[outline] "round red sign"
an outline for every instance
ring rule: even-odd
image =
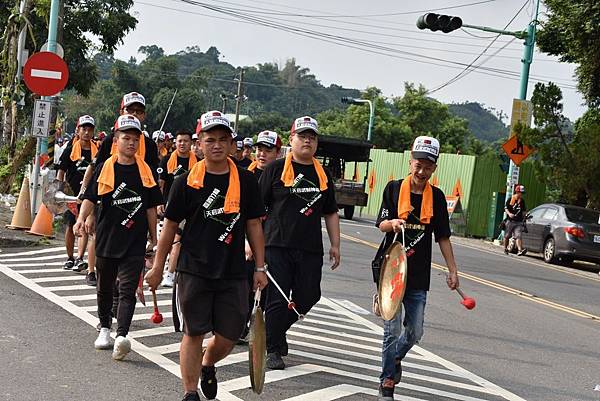
[[[69,75],[67,64],[57,55],[51,52],[38,52],[30,57],[27,61],[23,69],[23,75],[26,86],[34,93],[43,96],[51,96],[55,95],[64,89],[68,81]]]

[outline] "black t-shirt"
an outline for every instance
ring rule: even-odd
[[[71,153],[73,149],[72,146],[68,146],[60,156],[58,168],[60,170],[65,171],[66,180],[75,195],[78,195],[81,189],[83,178],[88,165],[92,162],[91,149],[81,149],[81,159],[76,161],[71,160]]]
[[[268,211],[268,215],[265,224],[265,245],[269,246],[299,249],[304,251],[323,254],[323,249],[321,223],[321,217],[338,211],[335,195],[334,184],[330,174],[326,171],[328,181],[326,191],[320,191],[318,176],[313,165],[304,165],[292,161],[295,175],[295,184],[291,187],[285,187],[280,178],[284,167],[285,159],[280,159],[271,163],[263,172],[259,181],[261,193]]]
[[[253,172],[252,172],[257,180],[260,180],[261,175],[262,177],[263,170],[262,170],[257,167]]]
[[[97,165],[91,184],[87,188],[83,198],[96,203],[99,199],[101,203],[97,215],[96,240],[96,251],[98,256],[108,258],[122,258],[126,256],[141,256],[145,254],[148,228],[148,224],[146,210],[156,206],[162,204],[162,197],[158,185],[151,188],[144,187],[140,178],[137,164],[125,165],[115,163],[114,167],[115,179],[115,190],[98,197],[98,185],[97,181],[104,163]]]
[[[406,220],[405,229],[406,252],[408,265],[407,288],[418,290],[429,290],[430,284],[432,248],[432,233],[434,234],[436,242],[443,238],[449,238],[451,233],[445,196],[439,188],[433,186],[433,216],[428,224],[423,224],[419,220],[423,195],[411,193],[411,205],[414,209],[409,214]],[[398,203],[400,188],[402,180],[389,181],[384,191],[382,202],[376,224],[377,228],[383,220],[398,219]],[[385,252],[394,239],[396,233],[388,232],[385,237],[376,257]],[[402,236],[401,231],[398,235],[398,241],[402,243]]]
[[[144,160],[151,169],[155,180],[158,181],[158,174],[157,170],[159,166],[158,149],[156,143],[150,138],[143,134],[142,133],[145,143],[145,155]],[[111,156],[112,143],[113,144],[114,133],[110,133],[103,141],[96,157],[96,165],[105,161]]]
[[[239,279],[247,277],[245,266],[245,245],[246,221],[264,216],[265,211],[256,180],[251,173],[238,167],[240,182],[240,213],[225,214],[223,210],[224,202],[229,184],[229,173],[217,175],[206,172],[203,188],[195,189],[187,185],[187,179],[189,172],[179,176],[174,181],[165,213],[165,217],[178,223],[186,221],[182,236],[180,253],[177,267],[177,271],[193,274],[210,279]]]
[[[184,158],[177,156],[177,166],[173,172],[174,173],[168,173],[167,165],[170,157],[163,158],[160,163],[160,167],[158,168],[159,178],[165,181],[163,189],[163,194],[165,199],[167,199],[174,179],[178,177],[188,171],[189,162],[189,158]]]
[[[250,165],[252,162],[252,160],[247,158],[242,158],[241,160],[237,161],[236,162],[237,165],[245,169],[247,169]]]
[[[513,205],[510,204],[510,199],[506,201],[505,207],[510,213],[515,214],[513,218],[507,217],[512,221],[519,222],[523,222],[525,218],[525,214],[526,208],[525,202],[523,198],[522,198]]]

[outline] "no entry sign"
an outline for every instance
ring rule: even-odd
[[[58,93],[64,89],[68,81],[69,74],[67,64],[57,55],[51,52],[38,52],[29,58],[24,67],[23,72],[24,80],[28,88],[34,93],[43,96],[52,96]]]

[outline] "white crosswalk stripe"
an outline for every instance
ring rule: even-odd
[[[288,380],[296,380],[296,384],[308,381],[314,376],[327,375],[327,387],[315,389],[314,385],[303,393],[288,397],[285,401],[334,400],[353,396],[366,400],[376,400],[380,372],[382,328],[364,317],[367,311],[347,301],[323,297],[303,321],[294,325],[288,333],[289,355],[286,360],[288,367],[282,371],[267,371],[264,399],[277,399]],[[0,254],[0,271],[67,310],[90,325],[96,325],[96,290],[84,284],[84,276],[55,267],[64,264],[64,251],[62,247]],[[403,363],[403,381],[396,389],[396,400],[421,401],[441,398],[460,401],[524,400],[516,395],[417,346],[410,351]],[[172,325],[171,288],[162,288],[157,291],[158,305],[165,320],[158,326],[149,321],[152,314],[151,294],[145,290],[147,305],[137,304],[129,336],[132,340],[132,349],[169,372],[179,376],[178,358],[180,334],[175,334]],[[230,355],[218,364],[219,372],[226,372],[231,379],[219,383],[219,399],[225,401],[254,399],[248,389],[250,385],[249,377],[240,372],[247,372],[248,356],[246,346],[237,346]],[[94,332],[90,334],[91,343],[95,337]],[[332,377],[337,384],[331,385]]]

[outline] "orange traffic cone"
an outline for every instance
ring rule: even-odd
[[[49,237],[53,237],[53,217],[52,213],[48,210],[42,202],[37,215],[30,230],[27,231],[27,233],[40,236]]]
[[[31,208],[29,186],[29,181],[26,176],[23,180],[22,185],[19,196],[12,219],[11,224],[6,226],[7,228],[15,230],[18,229],[28,229],[32,226],[31,217]]]

